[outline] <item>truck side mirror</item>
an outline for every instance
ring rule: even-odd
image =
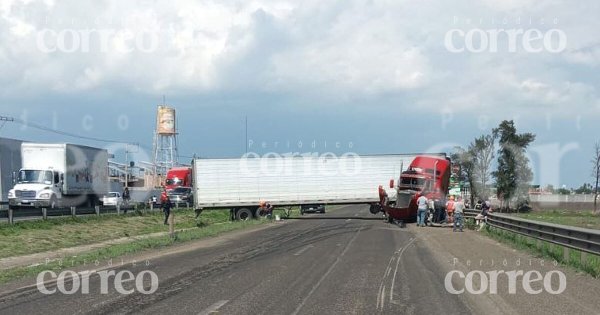
[[[12,179],[13,187],[16,183],[16,177],[17,179],[16,175],[16,172],[12,172]]]

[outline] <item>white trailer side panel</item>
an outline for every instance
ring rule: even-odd
[[[194,159],[194,198],[196,208],[215,207],[255,206],[261,201],[268,201],[275,205],[295,205],[315,203],[365,203],[378,201],[377,187],[381,185],[388,186],[390,179],[397,180],[402,170],[406,169],[416,155],[373,155],[369,156],[327,157],[292,157],[236,159]]]
[[[0,202],[8,202],[8,192],[13,186],[13,173],[18,172],[21,167],[21,142],[23,141],[5,138],[0,138]]]
[[[106,150],[91,147],[68,144],[66,145],[67,153],[66,167],[67,171],[65,176],[66,188],[65,194],[86,194],[105,195],[108,191],[109,184],[108,181],[108,154]]]

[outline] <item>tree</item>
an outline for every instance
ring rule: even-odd
[[[475,185],[474,167],[473,158],[472,152],[461,147],[456,147],[455,152],[451,154],[451,160],[459,166],[458,180],[462,182],[468,182],[470,189],[470,197],[471,205],[474,205],[475,201],[474,200],[476,194],[477,196],[477,191]]]
[[[468,150],[472,159],[473,168],[474,184],[479,197],[484,199],[484,200],[489,198],[489,190],[488,186],[491,176],[490,168],[494,157],[494,148],[496,137],[495,133],[488,135],[483,135],[475,139],[469,146]]]
[[[598,211],[597,206],[598,192],[600,177],[600,143],[598,142],[597,141],[595,145],[594,156],[592,160],[593,168],[592,177],[593,177],[595,181],[594,192],[594,212],[596,215]]]
[[[513,121],[504,120],[493,131],[494,135],[499,137],[498,162],[498,169],[492,174],[496,180],[497,190],[498,197],[502,199],[502,203],[505,208],[509,209],[513,200],[517,202],[517,207],[522,203],[527,202],[529,184],[533,178],[533,174],[529,166],[529,161],[525,154],[527,146],[535,140],[535,135],[531,133],[518,134]]]
[[[571,190],[567,188],[562,187],[557,190],[558,194],[565,195],[569,195],[571,194]]]
[[[583,185],[573,191],[577,194],[591,194],[595,191],[594,190],[592,185],[588,183],[584,183]]]

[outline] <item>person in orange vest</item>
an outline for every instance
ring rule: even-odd
[[[453,223],[454,219],[453,215],[455,208],[454,196],[450,196],[449,199],[446,204],[446,210],[448,214],[448,218],[447,222],[449,223]]]

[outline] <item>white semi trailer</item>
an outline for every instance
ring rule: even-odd
[[[406,169],[417,154],[390,154],[388,155],[345,155],[340,157],[332,156],[285,156],[256,158],[212,159],[197,158],[193,160],[192,171],[195,208],[199,211],[205,208],[230,208],[236,219],[245,219],[258,216],[257,211],[261,202],[267,202],[274,206],[298,206],[309,205],[374,203],[379,201],[378,190],[379,185],[387,187],[390,180],[397,180],[402,171]],[[389,190],[390,198],[394,198],[394,190]]]
[[[25,207],[46,207],[50,208],[68,206],[93,206],[97,204],[100,197],[107,193],[108,185],[108,155],[107,150],[90,147],[64,143],[58,144],[24,143],[21,146],[22,167],[16,177],[16,184],[9,192],[9,204],[10,208]]]
[[[14,184],[13,179],[15,175],[21,167],[21,142],[23,141],[5,138],[0,138],[0,203],[8,203],[8,193]]]

